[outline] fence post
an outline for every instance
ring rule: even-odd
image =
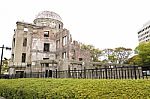
[[[119,79],[118,78],[118,75],[117,66],[115,66],[116,73],[115,78]]]
[[[142,67],[140,66],[136,67],[138,68],[139,79],[141,79],[142,76],[143,78],[142,71]]]
[[[26,78],[26,71],[23,75],[23,78]]]
[[[80,78],[80,74],[81,74],[79,69],[78,71],[77,69],[77,78]]]
[[[74,68],[74,78],[77,78],[77,75],[76,68]]]
[[[111,76],[110,72],[111,74],[110,70],[110,66],[107,71],[108,71],[108,76],[109,80],[111,77],[110,74]]]
[[[146,79],[148,79],[147,75],[148,77],[147,72],[146,70],[146,72]]]
[[[37,78],[40,78],[40,74],[38,70],[37,73]]]
[[[68,68],[68,78],[71,78],[70,67],[69,65]]]
[[[82,67],[82,63],[81,65],[81,69],[80,78],[84,78],[82,76],[82,69],[83,71]]]
[[[121,78],[120,75],[120,68],[118,68],[119,75],[118,76],[119,80]]]
[[[124,68],[124,72],[125,70],[124,75],[125,73],[124,77],[126,80],[126,69],[128,68]]]
[[[98,68],[96,68],[96,78],[98,78]]]
[[[129,69],[132,71],[130,72],[131,76],[131,79],[133,79],[133,71],[131,70],[135,69],[133,67]]]
[[[91,77],[93,80],[94,76],[93,78],[93,73],[94,69],[90,69],[92,70],[92,75]]]
[[[56,79],[57,77],[57,68],[56,70]]]
[[[32,74],[31,63],[30,66],[30,76],[32,79]]]
[[[134,71],[135,79],[137,79],[136,71],[136,67],[134,65]]]
[[[84,78],[86,78],[86,68],[84,66]]]
[[[123,71],[124,67],[125,66],[121,67],[121,70],[122,74],[121,72],[122,78],[123,80],[124,78],[124,69]]]
[[[111,70],[111,80],[113,78],[112,75],[112,67]]]
[[[127,68],[128,80],[130,77],[130,71],[128,66]]]
[[[105,65],[105,76],[107,80],[107,69]]]

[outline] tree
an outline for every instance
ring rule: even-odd
[[[117,63],[121,64],[127,61],[132,52],[132,49],[128,48],[120,47],[113,49],[104,49],[103,52],[104,57],[105,56],[107,61],[113,63]]]
[[[99,59],[99,58],[101,55],[102,51],[100,49],[96,48],[92,45],[88,45],[82,44],[81,49],[87,50],[90,51],[91,55],[91,57],[92,61],[97,62],[101,61]]]
[[[135,51],[139,56],[140,59],[141,57],[141,64],[144,65],[149,65],[150,63],[150,42],[144,42],[146,43],[141,43],[136,47]]]
[[[116,62],[115,53],[114,55],[114,50],[109,48],[108,49],[104,49],[103,51],[103,55],[105,58],[105,63],[107,61],[108,62],[115,63]]]
[[[116,48],[115,47],[114,51],[117,62],[117,63],[121,64],[127,61],[129,57],[132,53],[132,49],[128,48],[120,47]]]
[[[142,64],[142,60],[139,55],[134,55],[134,56],[128,59],[126,63],[132,65],[136,65],[141,66]]]
[[[1,68],[2,68],[1,71],[2,74],[7,73],[8,73],[8,68],[9,70],[8,63],[8,59],[4,58],[6,60],[2,60],[3,64]]]

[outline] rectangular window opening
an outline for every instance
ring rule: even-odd
[[[67,58],[67,53],[65,52],[62,53],[62,58],[65,59]]]
[[[67,36],[64,36],[62,39],[63,46],[65,46],[67,43]]]
[[[49,31],[44,31],[44,37],[49,37]]]
[[[43,58],[43,60],[49,60],[49,58]]]
[[[25,62],[26,60],[26,53],[22,53],[22,62]]]
[[[24,38],[23,41],[23,45],[24,47],[27,46],[27,38]]]
[[[27,33],[28,29],[29,28],[24,28],[24,32],[25,30]]]
[[[49,63],[45,63],[45,67],[49,67]]]
[[[44,43],[44,50],[45,52],[49,52],[51,50],[49,48],[50,44],[48,43]]]
[[[60,30],[61,26],[59,23],[59,28]]]
[[[13,45],[15,48],[15,38],[13,38]]]
[[[56,43],[56,49],[60,48],[60,40],[57,40]]]
[[[14,54],[12,54],[12,61],[14,61]]]
[[[80,58],[79,57],[79,61],[82,61],[84,59]]]

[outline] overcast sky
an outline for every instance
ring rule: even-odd
[[[3,43],[6,46],[11,47],[12,39],[12,37],[14,33],[13,31],[16,27],[16,21],[22,21],[32,23],[38,13],[45,10],[53,11],[60,15],[63,20],[64,26],[64,28],[68,29],[72,35],[73,39],[87,44],[91,44],[98,48],[102,49],[107,48],[111,48],[120,47],[120,46],[134,49],[138,44],[138,40],[137,33],[142,26],[148,21],[150,20],[150,0],[73,0],[19,0],[1,0],[0,3],[0,45],[1,47]],[[4,53],[4,57],[10,57],[10,52],[12,51],[6,51],[5,49]]]

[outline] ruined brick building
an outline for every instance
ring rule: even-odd
[[[81,45],[78,41],[73,41],[71,35],[68,30],[63,27],[63,23],[61,18],[57,13],[49,11],[43,11],[38,14],[33,22],[33,23],[20,22],[16,22],[16,28],[14,32],[12,43],[12,53],[9,72],[11,74],[18,74],[22,75],[23,73],[34,72],[44,72],[48,73],[54,70],[66,70],[69,68],[67,67],[74,68],[83,68],[85,64],[91,60],[90,53],[91,52],[81,49]]]

